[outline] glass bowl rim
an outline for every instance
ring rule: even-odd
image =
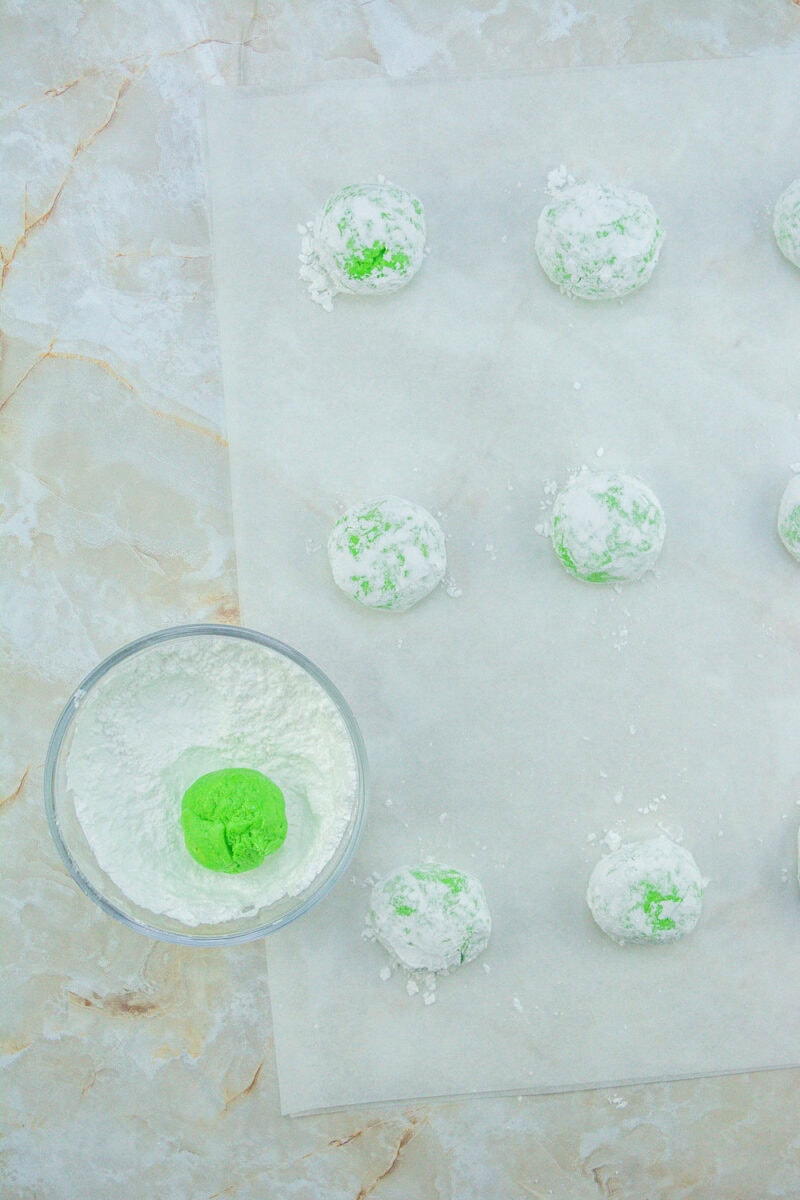
[[[319,667],[299,651],[271,636],[247,627],[208,623],[195,623],[167,627],[144,635],[123,645],[99,662],[72,691],[57,720],[50,738],[44,766],[44,802],[50,832],[60,856],[69,873],[84,893],[109,915],[141,933],[156,940],[191,946],[216,946],[237,944],[264,937],[302,916],[323,899],[340,879],[350,862],[362,835],[367,813],[367,755],[363,737],[351,708],[337,687]],[[193,934],[161,929],[128,914],[102,894],[86,877],[70,851],[62,835],[56,814],[55,783],[56,772],[65,738],[80,708],[81,701],[94,685],[122,661],[154,645],[179,638],[205,635],[231,637],[260,644],[289,659],[306,671],[323,689],[335,705],[344,723],[353,751],[357,777],[355,804],[355,819],[342,857],[323,885],[306,897],[304,901],[274,920],[241,931],[217,934]]]

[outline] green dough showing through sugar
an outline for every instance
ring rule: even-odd
[[[387,497],[351,507],[336,522],[328,539],[328,553],[332,574],[337,587],[366,607],[403,612],[426,597],[443,579],[446,568],[446,553],[444,533],[435,518],[421,506],[397,497]]]
[[[609,472],[592,472],[583,470],[557,495],[552,512],[552,542],[557,555],[565,569],[576,578],[592,583],[633,581],[654,568],[660,554],[665,534],[664,514],[657,497],[641,480],[623,473]]]
[[[443,865],[432,863],[413,867],[403,866],[375,883],[367,919],[366,936],[378,940],[395,960],[410,970],[432,972],[447,971],[472,960],[486,948],[491,930],[491,918],[483,888],[475,877]]]
[[[420,201],[410,193],[394,185],[384,184],[349,185],[329,197],[315,221],[313,237],[313,255],[334,291],[362,293],[395,291],[409,282],[422,264],[425,248],[426,231],[424,213]]]
[[[663,229],[651,203],[645,195],[624,187],[577,181],[554,172],[549,182],[551,198],[540,214],[534,249],[546,274],[565,294],[583,300],[598,300],[620,298],[641,287],[649,280],[656,266],[664,237]]]
[[[773,229],[778,246],[785,257],[795,266],[800,268],[800,179],[796,179],[782,194],[777,201],[774,213]]]
[[[796,560],[800,562],[800,475],[795,475],[789,482],[784,492],[779,506],[777,527],[779,536],[785,548]]]
[[[587,903],[596,922],[607,935],[618,942],[659,943],[676,940],[692,931],[700,918],[705,882],[691,853],[662,835],[652,839],[624,846],[602,859],[593,870],[587,888]]]
[[[283,794],[277,785],[257,770],[246,768],[227,768],[201,776],[183,793],[181,821],[186,848],[195,860],[208,869],[232,874],[247,871],[259,866],[266,857],[279,849],[286,839],[287,827]]]
[[[354,279],[361,279],[383,269],[395,270],[406,268],[409,262],[409,256],[400,251],[389,255],[386,246],[379,242],[375,242],[372,247],[364,248],[360,255],[355,254],[345,261],[345,267],[349,276]]]

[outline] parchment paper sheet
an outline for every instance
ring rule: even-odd
[[[319,908],[267,942],[282,1108],[289,1113],[362,1102],[475,1092],[567,1089],[800,1063],[800,913],[794,851],[800,796],[800,574],[774,533],[776,504],[800,451],[800,273],[780,256],[769,229],[775,197],[800,171],[800,64],[791,58],[639,66],[431,84],[340,83],[284,94],[212,89],[209,96],[210,174],[242,621],[294,644],[326,670],[348,698],[362,727],[371,760],[371,816],[351,873]],[[623,302],[587,304],[566,299],[545,279],[531,250],[548,171],[563,162],[573,174],[632,185],[651,196],[668,235],[653,281]],[[496,926],[486,956],[440,982],[435,1005],[407,995],[401,973],[382,983],[383,951],[361,939],[369,875],[427,855],[479,874]],[[382,175],[416,192],[427,207],[430,255],[413,284],[388,298],[337,298],[332,314],[311,303],[298,276],[299,222],[309,220],[332,190]],[[669,528],[658,576],[621,590],[581,584],[562,572],[547,541],[534,533],[547,479],[562,483],[580,463],[638,473],[661,497]],[[323,544],[342,506],[394,492],[442,514],[456,596],[442,589],[405,615],[367,612],[336,591]],[[664,830],[682,837],[711,881],[697,932],[675,946],[620,948],[598,932],[584,904],[585,883],[610,828],[627,840]]]

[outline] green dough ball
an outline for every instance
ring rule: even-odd
[[[567,572],[588,582],[624,582],[637,580],[654,567],[662,549],[665,533],[664,513],[657,498],[647,486],[635,477],[615,472],[591,472],[584,469],[557,496],[553,506],[552,542],[555,550]]]
[[[426,863],[413,868],[403,866],[378,881],[374,887],[367,919],[366,935],[379,941],[394,959],[410,970],[432,972],[446,971],[475,958],[486,948],[491,930],[491,918],[483,888],[475,877],[443,865]]]
[[[560,178],[553,172],[550,200],[540,214],[535,245],[536,253],[546,274],[567,295],[586,300],[602,300],[622,297],[644,285],[655,269],[664,235],[659,219],[647,197],[628,188]]]
[[[607,935],[618,942],[659,943],[675,941],[693,930],[700,918],[703,892],[708,881],[703,878],[690,852],[662,835],[652,839],[623,846],[600,860],[591,874],[587,890],[587,903],[596,922]]]
[[[789,482],[783,494],[778,511],[778,532],[781,540],[787,550],[796,560],[800,561],[800,475],[796,475]]]
[[[446,553],[444,533],[435,518],[422,507],[397,497],[388,497],[351,507],[336,521],[328,541],[328,554],[334,581],[340,589],[365,606],[384,610],[405,611],[427,596],[443,579],[446,568]]]
[[[209,773],[198,778],[183,795],[181,821],[186,848],[195,860],[208,869],[230,873],[237,873],[253,869],[261,864],[266,856],[278,850],[285,840],[287,831],[284,797],[277,785],[257,770],[242,768],[230,768]]]
[[[385,183],[346,186],[327,200],[316,220],[314,230],[315,247],[320,266],[327,274],[335,290],[353,293],[386,293],[396,291],[410,281],[423,262],[426,234],[425,220],[422,205],[418,199],[400,187]]]
[[[780,196],[775,207],[773,229],[779,248],[786,258],[796,266],[800,268],[800,179],[796,179]]]

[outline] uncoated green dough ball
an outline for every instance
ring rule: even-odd
[[[800,475],[796,475],[789,482],[783,494],[778,511],[777,527],[779,536],[785,548],[796,560],[800,561]]]
[[[334,580],[339,588],[367,607],[397,611],[405,611],[428,595],[444,577],[446,566],[445,535],[435,518],[421,506],[397,497],[387,497],[350,508],[335,523],[328,540],[328,556]]]
[[[800,268],[800,179],[797,179],[784,191],[777,201],[774,213],[773,229],[778,246],[785,257],[796,266]]]
[[[566,294],[580,299],[595,300],[620,298],[647,283],[655,268],[664,236],[659,220],[647,196],[623,187],[570,180],[551,188],[552,196],[540,214],[535,245],[537,255],[546,275]]]
[[[266,856],[278,850],[286,839],[287,827],[283,794],[277,785],[257,770],[246,768],[228,768],[206,774],[197,779],[183,795],[181,821],[187,851],[203,866],[211,870],[233,873],[248,871],[260,865]]]
[[[320,264],[336,290],[353,293],[393,292],[408,283],[422,264],[425,249],[426,229],[422,204],[415,196],[401,188],[387,183],[346,186],[327,200],[316,220],[313,234],[315,251]]]
[[[660,503],[652,491],[637,478],[621,473],[583,471],[557,495],[552,512],[552,540],[555,551],[566,570],[579,579],[590,582],[625,582],[637,580],[647,571],[653,568],[661,552],[665,534],[665,519]]]

